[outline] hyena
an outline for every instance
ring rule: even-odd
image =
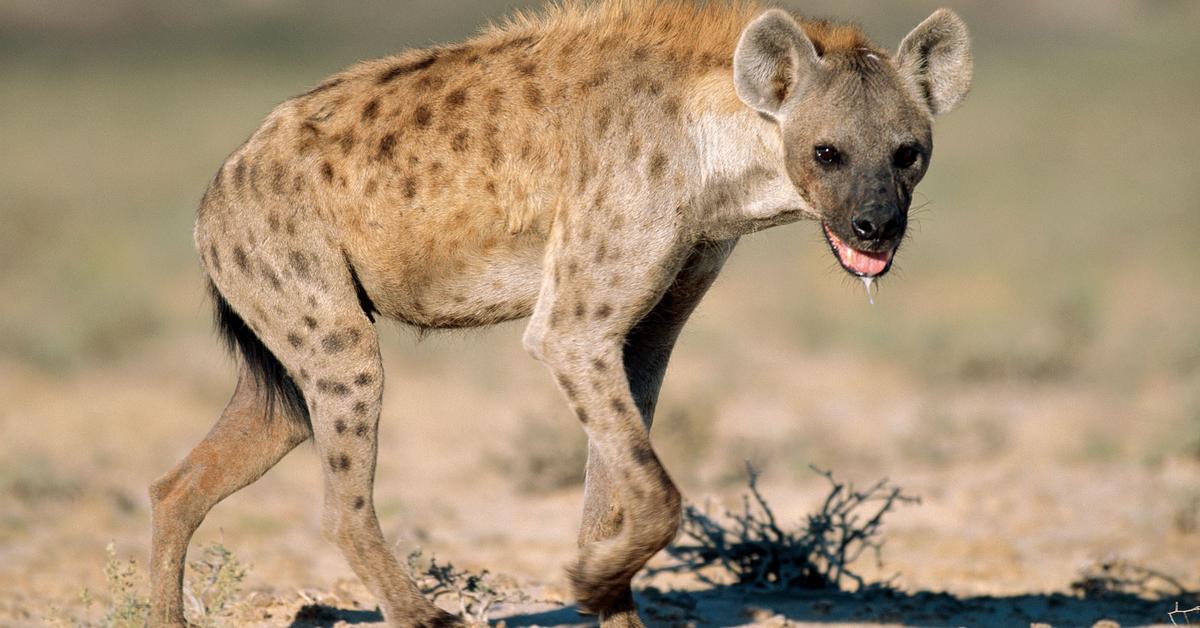
[[[181,581],[189,538],[213,505],[261,476],[295,446],[313,437],[325,473],[323,528],[378,600],[388,622],[400,626],[451,626],[459,621],[422,597],[383,539],[372,498],[383,379],[375,318],[381,315],[424,330],[475,327],[531,316],[522,342],[529,353],[548,367],[589,439],[580,551],[567,573],[580,609],[598,614],[603,626],[641,626],[630,590],[631,577],[678,531],[681,496],[650,445],[649,428],[668,359],[681,328],[742,235],[806,218],[817,221],[835,257],[850,274],[873,279],[887,272],[904,233],[912,192],[930,164],[932,117],[956,107],[969,87],[972,65],[966,26],[954,13],[940,9],[913,30],[892,56],[853,26],[801,18],[751,1],[615,0],[590,4],[569,3],[535,15],[519,15],[459,45],[436,47],[355,65],[280,105],[216,173],[200,204],[194,235],[216,307],[218,328],[240,357],[240,378],[231,401],[212,430],[179,465],[153,484],[152,623],[183,624]]]

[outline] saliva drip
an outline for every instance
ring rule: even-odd
[[[874,300],[873,296],[875,292],[874,277],[865,276],[860,278],[863,281],[870,304],[874,306]]]

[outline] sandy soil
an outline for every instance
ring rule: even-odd
[[[890,578],[895,592],[747,595],[732,587],[706,588],[687,575],[644,577],[636,581],[648,619],[660,625],[776,625],[872,622],[930,625],[1026,624],[1082,625],[1109,618],[1124,624],[1165,623],[1176,599],[1146,600],[1127,595],[1083,599],[1070,590],[1088,562],[1114,556],[1167,573],[1193,589],[1200,586],[1200,536],[1195,528],[1197,457],[1168,453],[1156,460],[1145,459],[1159,434],[1133,417],[1153,416],[1154,406],[1180,392],[1168,384],[1132,397],[1104,399],[1084,383],[985,382],[938,392],[918,386],[898,368],[751,344],[738,347],[732,363],[769,376],[721,383],[721,395],[712,394],[721,349],[684,341],[665,393],[656,435],[666,462],[692,501],[733,504],[744,487],[737,469],[746,458],[763,468],[762,489],[784,522],[799,522],[824,496],[824,481],[804,467],[815,462],[861,484],[885,475],[923,502],[900,507],[887,517],[882,568],[865,559],[858,565],[874,582]],[[501,606],[490,617],[513,626],[590,624],[569,605],[562,568],[572,557],[581,489],[573,480],[581,437],[570,421],[542,368],[520,354],[516,327],[489,334],[414,343],[402,334],[389,334],[388,374],[377,499],[383,525],[401,555],[416,545],[463,568],[498,573],[541,602]],[[203,435],[232,379],[229,363],[199,336],[185,340],[187,360],[171,342],[147,348],[145,358],[60,378],[10,364],[0,365],[0,397],[5,397],[3,463],[6,508],[0,522],[0,624],[23,625],[65,618],[96,621],[102,612],[83,609],[78,596],[85,587],[104,599],[105,544],[144,565],[149,539],[146,486]],[[372,600],[319,530],[320,477],[311,446],[302,446],[261,481],[216,507],[198,533],[192,549],[219,540],[251,567],[231,622],[269,625],[379,622]],[[1080,442],[1085,423],[1112,424],[1120,453]],[[529,492],[530,474],[564,473],[563,488]],[[876,384],[870,396],[855,393],[847,372],[863,378],[865,367]],[[534,469],[516,462],[539,455],[557,465]]]

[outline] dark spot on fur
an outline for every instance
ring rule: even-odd
[[[609,72],[602,70],[597,72],[580,84],[580,88],[585,91],[587,91],[602,85],[609,79]]]
[[[422,128],[428,128],[432,123],[433,114],[429,107],[425,105],[420,105],[414,110],[413,120],[417,127]]]
[[[324,161],[321,166],[321,172],[322,176],[327,183],[331,183],[334,178],[334,171],[331,163],[327,161]]]
[[[486,97],[487,107],[488,113],[494,115],[500,112],[503,105],[504,91],[498,88],[493,88],[488,93]]]
[[[488,180],[485,186],[485,190],[493,196],[497,196],[497,188],[495,180]]]
[[[351,463],[349,456],[344,453],[336,456],[330,455],[330,466],[335,471],[347,471],[350,469]]]
[[[364,438],[368,437],[369,430],[368,425],[364,422],[360,422],[356,424],[354,433],[357,437]]]
[[[233,250],[235,261],[240,270],[247,274],[250,274],[248,257],[241,245],[236,245]]]
[[[217,249],[215,245],[210,245],[210,256],[211,262],[215,270],[218,274],[222,271],[222,267],[219,254]]]
[[[575,406],[574,410],[577,417],[580,422],[586,424],[588,421],[588,415],[585,409],[580,406]]]
[[[530,62],[519,62],[516,67],[517,71],[521,76],[528,77],[532,77],[537,73],[538,67],[536,63]]]
[[[656,461],[656,457],[652,449],[648,443],[639,443],[633,447],[631,453],[635,462],[643,466],[651,465]]]
[[[607,370],[608,366],[602,359],[597,358],[592,360],[592,365],[594,369],[601,372]]]
[[[376,118],[379,112],[379,102],[377,98],[374,98],[367,102],[362,109],[361,118],[364,122],[370,121]]]
[[[649,175],[652,180],[660,180],[664,174],[667,164],[667,156],[661,149],[657,149],[652,156],[649,165]]]
[[[246,166],[243,160],[240,157],[235,165],[233,178],[235,187],[240,187],[244,184],[246,170]]]
[[[438,53],[434,52],[421,59],[410,63],[396,65],[390,68],[380,75],[378,79],[378,84],[384,84],[402,76],[426,69],[433,65],[438,59]]]
[[[368,414],[369,408],[368,404],[364,401],[356,402],[353,408],[354,413],[359,416],[364,416]]]
[[[612,112],[610,108],[604,107],[600,112],[597,118],[597,127],[598,133],[602,136],[605,134],[611,125],[612,119]]]
[[[261,269],[261,273],[266,280],[271,284],[272,288],[278,291],[281,289],[281,280],[277,273],[269,266],[265,264],[262,264]]]
[[[306,120],[301,124],[300,131],[300,137],[297,149],[300,154],[305,154],[312,150],[316,145],[320,137],[321,133],[320,129],[311,121]]]
[[[365,506],[365,498],[361,496],[358,496],[354,498],[353,506],[355,510],[362,510]]]
[[[365,372],[358,374],[355,378],[354,383],[359,386],[367,386],[374,382],[374,376],[370,373]]]
[[[311,264],[307,257],[299,251],[294,250],[289,252],[289,265],[295,272],[297,276],[303,279],[307,279],[311,278]]]
[[[571,381],[563,374],[558,374],[557,379],[560,386],[564,391],[568,398],[574,401],[577,397],[577,392]]]
[[[627,414],[628,408],[624,400],[618,397],[614,397],[610,400],[610,404],[614,412],[618,414],[622,415]]]
[[[286,173],[283,164],[277,161],[273,161],[271,167],[271,189],[274,194],[279,195],[283,194],[284,190],[284,181]]]
[[[303,321],[306,327],[310,330],[315,330],[318,326],[318,322],[314,317],[310,316],[304,316]]]
[[[586,312],[586,305],[582,302],[577,302],[574,307],[574,315],[577,320],[581,320],[584,316]]]
[[[280,221],[278,214],[273,211],[271,211],[268,216],[268,223],[269,229],[273,232],[278,232],[281,226]]]
[[[677,117],[681,108],[681,102],[678,96],[673,96],[666,99],[663,104],[664,112],[668,117],[673,118]]]
[[[303,344],[303,339],[297,334],[293,332],[287,335],[287,340],[293,348],[300,348]]]
[[[437,90],[444,86],[446,82],[446,80],[443,76],[434,74],[424,76],[417,81],[416,86],[419,91],[426,92]]]
[[[356,329],[347,329],[330,333],[323,337],[321,343],[325,352],[331,354],[340,352],[357,343],[361,337],[361,332]]]
[[[387,160],[392,158],[396,140],[396,133],[387,133],[380,140],[377,153],[377,159],[382,160]]]
[[[464,88],[459,88],[448,93],[445,98],[444,101],[447,107],[451,109],[457,108],[463,106],[467,99],[467,90]]]
[[[342,434],[347,430],[347,426],[344,420],[338,419],[335,423],[335,429],[338,434]]]
[[[523,92],[524,99],[527,105],[533,109],[538,109],[542,107],[544,103],[544,97],[542,91],[535,85],[531,83],[527,83],[524,87]]]
[[[412,176],[404,178],[403,185],[403,194],[406,199],[413,199],[417,193],[417,179]]]
[[[596,308],[595,313],[595,319],[602,320],[606,318],[611,315],[612,311],[612,307],[608,304],[602,304]]]
[[[452,140],[451,145],[452,149],[456,152],[464,152],[469,146],[469,141],[470,135],[469,131],[464,130],[457,133]]]
[[[327,394],[332,394],[338,396],[347,396],[350,392],[350,388],[346,384],[325,379],[321,379],[317,381],[317,387],[320,392]]]

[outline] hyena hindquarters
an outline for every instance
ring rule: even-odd
[[[186,542],[208,509],[224,497],[257,478],[298,443],[312,435],[324,467],[325,489],[322,532],[338,544],[356,573],[378,599],[387,617],[401,626],[448,625],[457,621],[424,599],[385,543],[374,511],[372,494],[383,378],[376,328],[335,230],[305,203],[278,203],[235,191],[222,192],[214,185],[197,222],[196,237],[212,285],[222,332],[239,346],[243,361],[239,389],[216,427],[175,470],[154,486],[154,623],[178,623],[183,619],[179,585]],[[235,179],[243,161],[235,161],[231,167]]]

